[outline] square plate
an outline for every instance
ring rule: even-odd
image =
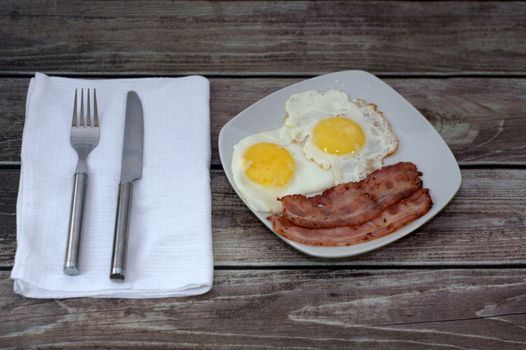
[[[323,75],[288,86],[269,95],[250,106],[227,123],[222,129],[219,136],[219,151],[222,164],[228,180],[238,195],[231,171],[231,165],[233,146],[246,136],[259,132],[280,127],[286,114],[284,107],[286,100],[293,94],[309,90],[323,91],[329,89],[336,89],[347,93],[351,99],[361,98],[370,103],[376,104],[390,122],[394,132],[399,139],[399,148],[395,154],[386,158],[383,165],[388,165],[403,161],[413,162],[423,174],[424,186],[430,189],[430,194],[434,204],[430,211],[422,217],[386,236],[378,239],[350,246],[327,247],[311,246],[292,241],[275,234],[290,245],[302,252],[312,256],[327,258],[337,258],[357,255],[382,247],[403,237],[415,230],[440,212],[455,195],[461,185],[461,174],[456,159],[447,145],[438,133],[419,111],[387,84],[373,75],[364,71],[344,71]],[[272,225],[266,218],[267,214],[253,212],[272,232]]]

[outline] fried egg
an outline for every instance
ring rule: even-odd
[[[277,213],[282,210],[282,206],[278,198],[291,194],[313,194],[333,185],[334,177],[331,171],[322,168],[306,158],[301,148],[298,144],[283,141],[280,137],[280,128],[247,136],[234,146],[231,166],[234,183],[244,201],[253,211],[262,212]]]
[[[368,104],[362,100],[351,102],[346,93],[336,90],[328,90],[324,92],[308,91],[292,95],[286,102],[285,107],[287,114],[284,124],[285,131],[281,132],[282,139],[286,144],[290,140],[300,145],[306,158],[316,163],[323,169],[329,169],[334,173],[335,184],[362,180],[371,172],[382,167],[384,158],[395,152],[398,146],[398,140],[389,123],[373,104]]]

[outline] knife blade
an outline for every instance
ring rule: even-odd
[[[118,199],[111,264],[110,279],[115,280],[125,280],[125,275],[126,255],[131,204],[132,196],[133,182],[142,177],[143,157],[144,127],[143,112],[141,101],[137,93],[133,91],[129,91],[127,95],[124,134],[121,167],[121,175],[119,187]]]

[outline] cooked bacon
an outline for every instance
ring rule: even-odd
[[[340,246],[351,245],[379,238],[385,236],[401,227],[426,214],[432,206],[432,202],[427,189],[421,188],[407,198],[400,201],[383,210],[380,214],[372,220],[364,223],[358,226],[344,226],[332,228],[319,228],[315,229],[296,226],[284,216],[280,215],[274,215],[268,218],[272,221],[274,230],[283,237],[298,242],[310,245],[321,246]]]
[[[413,163],[402,162],[394,165],[384,167],[372,173],[365,179],[359,182],[338,185],[326,190],[321,194],[310,198],[302,195],[289,195],[281,198],[284,210],[283,214],[288,220],[296,225],[311,228],[326,228],[344,226],[355,226],[370,220],[377,216],[387,207],[407,197],[423,186],[419,176],[421,175]]]

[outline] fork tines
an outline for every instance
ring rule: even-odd
[[[81,91],[80,102],[80,118],[78,118],[77,110],[78,98],[77,93],[77,89],[75,89],[75,94],[73,111],[72,122],[72,127],[99,127],[99,123],[98,114],[97,104],[96,89],[92,89],[93,93],[90,93],[90,89],[87,89],[87,93],[86,110],[87,110],[86,117],[86,125],[84,122],[85,117],[84,112],[84,90],[82,87]],[[92,122],[91,107],[90,96],[93,95],[93,124]]]

